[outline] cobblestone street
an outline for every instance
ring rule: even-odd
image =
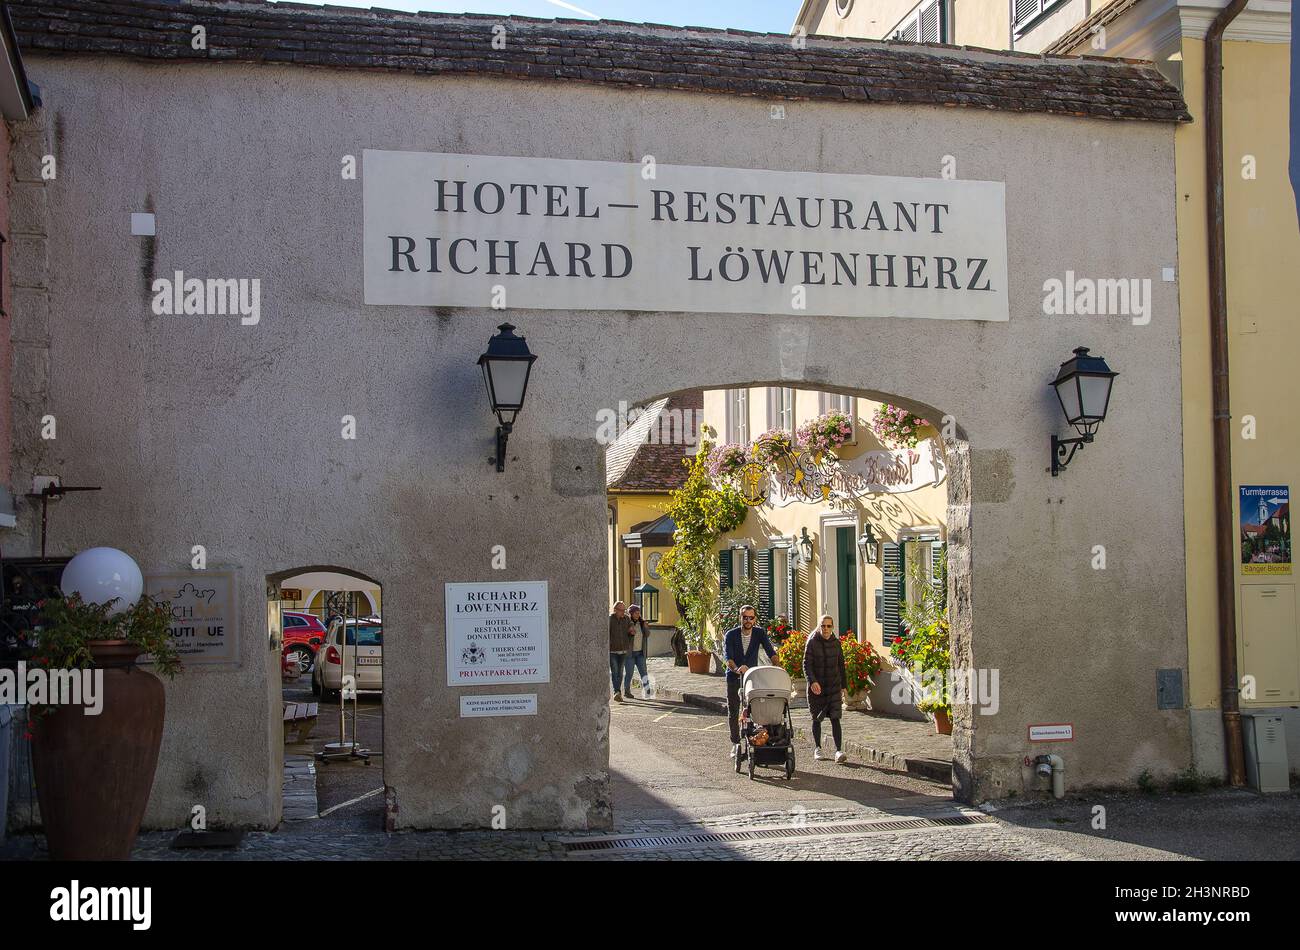
[[[789,782],[776,770],[758,770],[755,779],[736,773],[729,757],[725,718],[711,710],[660,698],[611,704],[611,780],[617,827],[609,833],[499,831],[383,833],[372,819],[373,801],[355,806],[366,820],[288,819],[274,832],[247,832],[236,849],[172,850],[173,831],[142,833],[134,855],[137,860],[609,860],[813,860],[1068,860],[1108,858],[1177,859],[1208,856],[1299,858],[1273,831],[1291,828],[1289,841],[1300,840],[1300,796],[1264,798],[1249,793],[1222,791],[1194,796],[1121,796],[1105,799],[1112,832],[1090,829],[1091,801],[1077,798],[979,811],[955,804],[944,784],[850,762],[813,761],[808,738],[799,739],[797,772]],[[5,859],[42,858],[45,846],[39,835],[13,835],[0,851]]]

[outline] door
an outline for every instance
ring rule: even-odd
[[[836,568],[837,594],[836,617],[840,634],[849,629],[858,631],[856,614],[857,586],[856,549],[855,528],[851,526],[837,526],[835,530],[836,536]]]

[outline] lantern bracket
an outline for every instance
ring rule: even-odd
[[[1052,476],[1056,477],[1066,468],[1077,452],[1085,445],[1093,442],[1093,434],[1088,434],[1081,437],[1064,439],[1060,438],[1055,435],[1051,436],[1052,448],[1052,462],[1050,470]]]

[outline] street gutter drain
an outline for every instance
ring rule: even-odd
[[[708,832],[646,836],[613,836],[600,838],[559,840],[568,853],[579,852],[641,850],[771,840],[781,840],[872,833],[906,832],[941,827],[954,827],[995,824],[985,815],[961,815],[951,817],[902,819],[814,825],[788,826],[747,830]]]

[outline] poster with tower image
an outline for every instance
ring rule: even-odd
[[[1240,537],[1242,572],[1248,575],[1288,575],[1292,573],[1291,539],[1289,511],[1289,486],[1240,486]]]

